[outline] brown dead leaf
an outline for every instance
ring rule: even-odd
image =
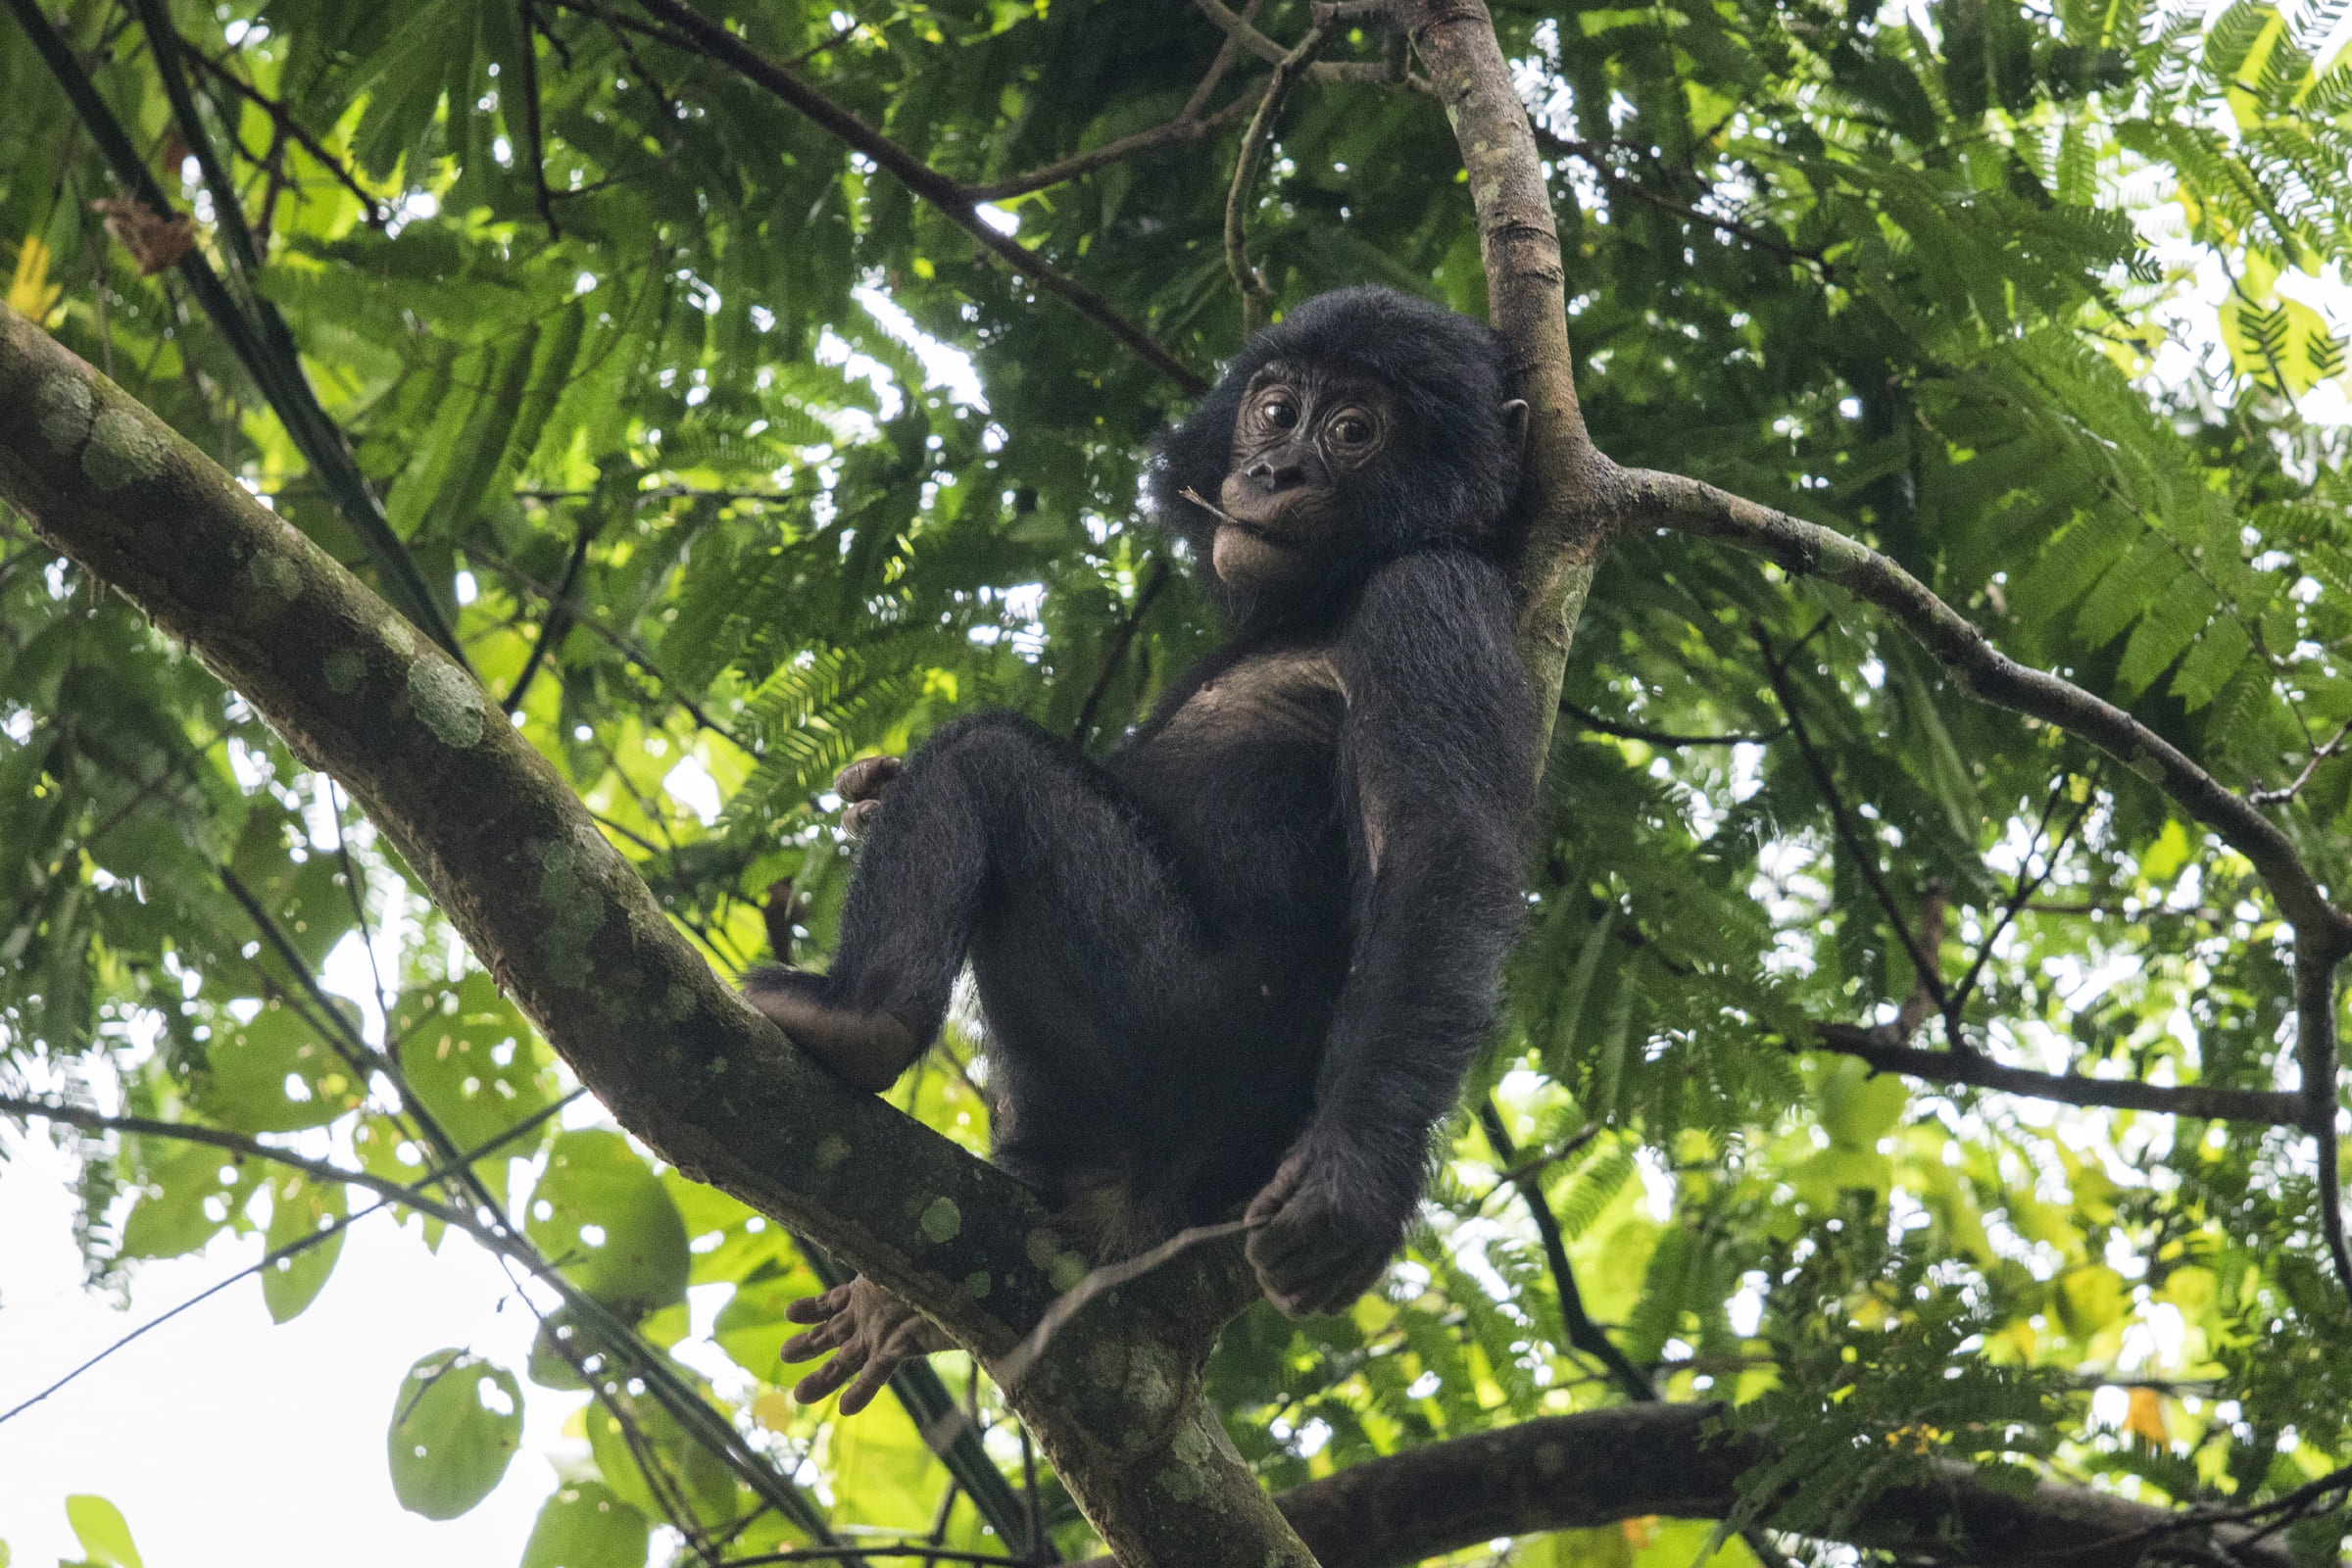
[[[111,197],[94,200],[90,206],[103,215],[106,232],[125,247],[144,275],[151,275],[176,264],[187,252],[194,240],[192,221],[185,213],[166,219],[132,197]]]

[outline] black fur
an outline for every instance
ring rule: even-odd
[[[1496,339],[1470,319],[1384,289],[1352,289],[1313,300],[1249,345],[1192,416],[1159,442],[1149,482],[1156,517],[1185,537],[1207,588],[1214,517],[1179,495],[1188,487],[1213,502],[1229,466],[1243,387],[1269,362],[1368,373],[1389,389],[1396,415],[1388,457],[1341,486],[1348,531],[1306,590],[1263,602],[1218,593],[1241,623],[1236,637],[1170,689],[1152,719],[1103,765],[1023,718],[984,713],[937,731],[888,788],[854,875],[832,968],[812,984],[831,1006],[889,1012],[926,1042],[937,1032],[957,968],[969,956],[988,1024],[999,1161],[1060,1205],[1107,1189],[1126,1195],[1125,1247],[1230,1213],[1263,1188],[1288,1153],[1303,1156],[1292,1232],[1340,1246],[1352,1283],[1392,1252],[1418,1200],[1431,1129],[1452,1109],[1463,1070],[1491,1022],[1499,965],[1515,928],[1536,712],[1514,647],[1515,610],[1504,571],[1518,461]]]

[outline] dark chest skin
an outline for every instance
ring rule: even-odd
[[[1327,641],[1286,639],[1219,651],[1191,672],[1132,742],[1109,760],[1108,770],[1157,828],[1213,945],[1271,942],[1282,948],[1345,943],[1349,878],[1340,742],[1348,701]]]

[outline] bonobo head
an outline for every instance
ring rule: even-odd
[[[1318,295],[1250,341],[1190,416],[1160,438],[1149,472],[1149,496],[1157,521],[1189,540],[1210,593],[1244,617],[1314,601],[1389,560],[1432,544],[1454,544],[1494,555],[1505,553],[1519,471],[1524,406],[1508,401],[1500,343],[1489,329],[1461,315],[1386,288],[1360,287]]]

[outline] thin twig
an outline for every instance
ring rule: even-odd
[[[2277,789],[2248,791],[2247,799],[2254,804],[2263,806],[2285,804],[2295,799],[2309,782],[2320,765],[2339,753],[2352,735],[2352,718],[2348,720],[2332,739],[2313,751],[2306,764],[2290,784]]]
[[[380,1195],[376,1203],[265,1253],[261,1259],[125,1334],[32,1396],[0,1414],[0,1425],[47,1398],[139,1338],[247,1277],[336,1237],[369,1214],[394,1204],[411,1207],[466,1230],[472,1229],[466,1214],[423,1196],[421,1191],[452,1173],[437,1166],[412,1184],[404,1185],[300,1156],[222,1130],[138,1117],[112,1117],[77,1106],[0,1096],[0,1114],[41,1118],[92,1132],[129,1133],[210,1145],[298,1170],[319,1185],[342,1183],[362,1186]],[[575,1090],[466,1154],[466,1162],[481,1158],[538,1127],[588,1091]]]
[[[567,607],[597,531],[595,519],[583,519],[563,573],[551,596],[532,649],[500,708],[510,715],[516,710],[550,650],[569,630],[570,617]]]
[[[1285,99],[1303,68],[1309,65],[1331,35],[1323,25],[1313,25],[1297,46],[1277,61],[1245,135],[1239,152],[1225,209],[1224,243],[1228,269],[1242,299],[1246,330],[1254,329],[1258,313],[1253,301],[1272,297],[1274,289],[1247,256],[1245,218],[1254,199],[1258,167]]]
[[[1750,734],[1707,735],[1680,735],[1653,730],[1607,718],[1579,707],[1564,698],[1558,704],[1560,711],[1575,719],[1584,728],[1615,737],[1637,740],[1662,749],[1765,744],[1788,732],[1789,724],[1786,721],[1766,731]]]
[[[1998,941],[2057,868],[2058,861],[2075,833],[2079,831],[2098,798],[2094,781],[2072,820],[2044,854],[2040,872],[2028,874],[2034,848],[2038,848],[2054,808],[2073,774],[2062,769],[2020,869],[2013,894],[1991,931],[1986,934],[1969,966],[1952,992],[1946,1030],[1954,1040],[1959,1037],[1957,1013],[1965,1006]]]
[[[1764,628],[1758,623],[1753,632],[1763,653],[1767,676],[1790,727],[1790,734],[1831,813],[1835,828],[1914,964],[1916,974],[1941,1011],[1947,1000],[1935,956],[1926,950],[1899,909],[1878,864],[1875,845],[1866,840],[1850,819],[1847,808],[1824,758],[1819,753],[1798,716],[1795,697],[1783,664],[1776,659]]]
[[[228,69],[224,63],[203,53],[182,36],[179,43],[184,57],[204,70],[209,76],[262,110],[271,121],[276,134],[295,141],[360,202],[362,220],[380,231],[389,221],[389,210],[383,202],[360,183],[356,175],[317,137],[300,123],[282,102],[271,98]]]
[[[1156,563],[1127,612],[1113,632],[1100,671],[1083,703],[1072,732],[1072,739],[1082,745],[1092,729],[1096,712],[1137,633],[1141,621],[1164,588],[1171,574],[1168,563],[1163,559]]]
[[[545,164],[536,47],[538,27],[534,0],[517,0],[520,34],[518,55],[523,135],[537,206],[552,241],[563,237],[554,212],[552,194],[545,177]]]
[[[1642,1402],[1656,1401],[1659,1396],[1653,1384],[1607,1337],[1585,1309],[1557,1220],[1544,1196],[1538,1169],[1529,1169],[1511,1179],[1540,1234],[1558,1297],[1565,1333],[1571,1347],[1596,1359],[1628,1398]],[[1477,1112],[1481,1127],[1502,1165],[1512,1167],[1518,1154],[1496,1102],[1491,1095],[1483,1100]]]

